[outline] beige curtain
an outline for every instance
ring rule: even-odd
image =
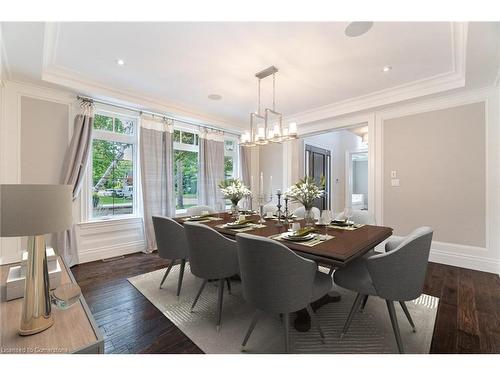
[[[223,197],[218,186],[221,181],[224,180],[224,133],[219,131],[204,128],[200,128],[199,155],[199,166],[200,164],[198,187],[198,200],[199,204],[209,206],[218,209],[218,205],[223,203]]]
[[[248,187],[250,187],[251,181],[251,149],[252,148],[239,146],[240,164],[240,174],[242,182]]]
[[[251,148],[239,146],[240,171],[240,177],[244,185],[251,189]],[[253,198],[249,197],[245,199],[244,205],[249,208],[252,208],[252,199]]]
[[[144,227],[146,242],[146,252],[151,252],[157,248],[152,220],[152,216],[175,216],[175,210],[173,180],[173,121],[169,120],[159,120],[146,116],[141,117],[140,138],[140,150],[141,182],[143,202],[144,220]]]
[[[92,140],[92,129],[94,117],[94,110],[93,103],[86,101],[82,101],[81,106],[81,113],[75,116],[73,135],[69,147],[66,152],[62,174],[61,183],[74,186],[72,196],[74,202],[80,193],[89,158]],[[64,232],[57,234],[57,249],[58,253],[64,260],[66,264],[71,267],[79,262],[74,225],[72,228]]]

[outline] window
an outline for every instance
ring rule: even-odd
[[[238,177],[237,166],[238,157],[237,148],[238,150],[237,144],[237,140],[232,138],[228,138],[224,140],[224,176],[225,180]],[[225,200],[226,209],[231,207],[231,200]]]
[[[237,174],[236,167],[237,155],[236,148],[237,142],[233,139],[226,139],[224,142],[224,176],[226,180],[231,178],[235,178]]]
[[[107,219],[120,216],[135,214],[136,200],[136,184],[134,180],[136,165],[136,119],[105,112],[95,114],[93,128],[91,171],[90,182],[91,186],[90,205],[90,219]]]
[[[174,185],[176,208],[176,213],[184,213],[187,208],[198,204],[198,182],[199,160],[199,136],[194,131],[174,129]]]

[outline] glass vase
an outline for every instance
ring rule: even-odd
[[[314,214],[312,211],[312,207],[305,207],[305,211],[304,220],[305,227],[309,228],[314,227],[315,223],[315,219]]]
[[[238,220],[239,218],[239,213],[240,209],[238,205],[238,202],[233,201],[231,207],[231,213],[232,217],[234,220]]]

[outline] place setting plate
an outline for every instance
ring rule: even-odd
[[[314,239],[318,236],[317,235],[316,233],[309,233],[305,235],[301,236],[293,235],[293,233],[286,233],[282,235],[281,238],[288,241],[297,242],[306,242]]]

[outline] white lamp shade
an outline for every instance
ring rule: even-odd
[[[9,237],[39,235],[60,232],[69,228],[72,223],[72,186],[68,185],[18,184],[5,184],[0,186],[0,237]]]

